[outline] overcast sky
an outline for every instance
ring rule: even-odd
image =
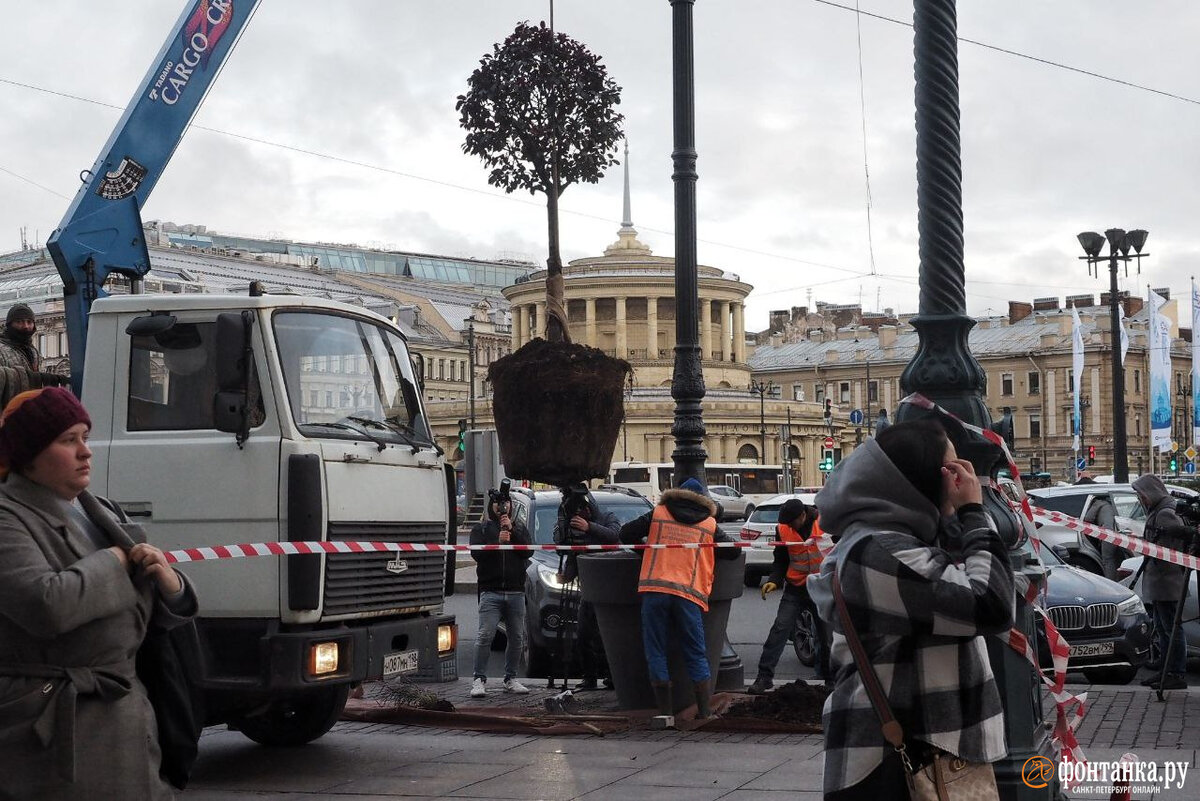
[[[505,194],[487,185],[483,164],[463,154],[454,103],[479,58],[523,20],[548,19],[548,0],[264,0],[194,123],[176,153],[143,213],[144,218],[201,224],[220,232],[368,245],[485,258],[520,256],[544,264],[546,253],[544,197]],[[1074,236],[1084,230],[1147,228],[1150,257],[1121,287],[1143,295],[1147,284],[1184,294],[1200,260],[1195,233],[1200,223],[1200,48],[1200,6],[1185,0],[1009,0],[960,4],[959,36],[981,44],[959,43],[968,312],[1003,314],[1009,301],[1103,291],[1109,282],[1088,277]],[[860,9],[902,25],[815,0],[697,0],[695,11],[699,259],[752,283],[747,328],[766,328],[767,312],[817,300],[915,312],[918,301],[911,2],[863,0]],[[5,53],[0,65],[0,252],[17,250],[23,225],[31,242],[44,242],[64,214],[82,169],[89,168],[185,3],[174,0],[40,0],[7,4]],[[657,255],[673,255],[671,9],[668,0],[555,0],[556,27],[598,52],[623,92],[635,225]],[[597,255],[614,239],[621,217],[621,167],[596,184],[571,187],[563,197],[563,259]],[[863,134],[873,202],[868,226]]]

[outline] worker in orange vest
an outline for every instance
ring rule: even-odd
[[[821,537],[817,510],[794,498],[786,501],[780,508],[776,530],[778,542],[787,544],[775,548],[772,572],[760,590],[763,599],[782,586],[783,590],[776,616],[763,647],[756,678],[747,691],[752,694],[762,694],[772,688],[775,668],[788,640],[795,632],[797,621],[805,610],[809,611],[815,629],[811,632],[818,678],[829,678],[821,622],[805,586],[808,576],[819,572],[822,558],[818,545]]]
[[[667,654],[669,632],[676,635],[683,650],[688,673],[693,685],[699,718],[711,717],[711,675],[704,632],[702,613],[707,612],[716,558],[737,559],[738,549],[700,547],[693,548],[648,549],[643,552],[639,585],[643,646],[658,710],[662,716],[673,716],[672,691]],[[704,485],[697,478],[689,478],[678,488],[665,491],[654,510],[624,525],[620,533],[621,542],[659,544],[707,544],[731,539],[719,531],[715,517],[717,510]]]

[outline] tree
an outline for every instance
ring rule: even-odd
[[[510,193],[519,189],[546,194],[549,237],[546,340],[569,342],[559,245],[558,200],[567,187],[577,182],[597,183],[607,168],[618,163],[615,146],[622,137],[623,115],[616,112],[621,89],[609,76],[600,58],[579,42],[540,23],[537,27],[522,21],[505,41],[484,57],[468,81],[468,92],[457,98],[456,110],[460,112],[460,124],[467,132],[463,152],[478,156],[490,170],[488,182]]]

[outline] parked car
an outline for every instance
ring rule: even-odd
[[[774,496],[760,504],[748,518],[741,530],[740,537],[743,541],[764,542],[775,542],[779,510],[786,501],[793,498],[798,499],[809,505],[814,505],[816,493],[794,493]],[[746,587],[757,587],[765,576],[770,574],[774,556],[773,548],[756,548],[746,549],[745,580]]]
[[[552,551],[534,551],[527,570],[525,583],[527,664],[521,675],[533,677],[549,676],[560,630],[564,625],[564,607],[577,608],[579,597],[579,585],[577,579],[565,584],[559,580],[560,555]],[[562,496],[558,490],[541,491],[513,489],[514,518],[528,527],[533,543],[548,544],[553,543],[553,533]],[[654,509],[649,500],[635,491],[620,486],[591,490],[596,503],[602,510],[613,513],[622,525]],[[564,630],[562,634],[574,636],[572,631]]]
[[[1101,499],[1108,499],[1115,506],[1118,529],[1126,533],[1140,534],[1140,525],[1135,532],[1129,524],[1129,519],[1121,515],[1122,510],[1129,508],[1129,503],[1137,504],[1137,495],[1129,484],[1110,484],[1092,483],[1035,489],[1028,492],[1032,505],[1083,519]],[[1038,520],[1040,538],[1049,545],[1065,563],[1103,575],[1103,565],[1097,541],[1068,527]]]
[[[1069,671],[1082,671],[1089,682],[1099,684],[1126,684],[1133,680],[1138,670],[1151,656],[1151,623],[1141,599],[1128,587],[1063,562],[1052,549],[1042,549],[1040,555],[1048,573],[1044,603],[1049,617],[1070,645]],[[1038,643],[1039,661],[1045,671],[1053,667],[1040,616],[1038,622]]]
[[[1185,600],[1182,621],[1182,628],[1187,646],[1187,658],[1200,658],[1200,607],[1197,596],[1197,572],[1191,571],[1189,575],[1188,595]],[[1143,593],[1142,575],[1140,569],[1143,560],[1142,556],[1138,555],[1125,560],[1121,566],[1121,573],[1127,575],[1122,583],[1128,586],[1141,597]],[[1151,658],[1157,658],[1157,654],[1153,653]],[[1157,646],[1152,649],[1157,652]]]
[[[722,508],[722,520],[745,520],[756,510],[755,502],[750,498],[744,496],[736,489],[727,485],[711,485],[708,487],[710,495]]]

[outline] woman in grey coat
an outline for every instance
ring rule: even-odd
[[[0,417],[0,469],[8,475],[0,486],[0,799],[171,799],[174,793],[159,775],[160,757],[154,711],[135,672],[135,657],[150,623],[166,628],[183,623],[197,610],[194,592],[158,549],[146,543],[142,531],[88,491],[91,453],[86,441],[91,424],[86,411],[68,390],[56,387],[21,393],[10,402]]]

